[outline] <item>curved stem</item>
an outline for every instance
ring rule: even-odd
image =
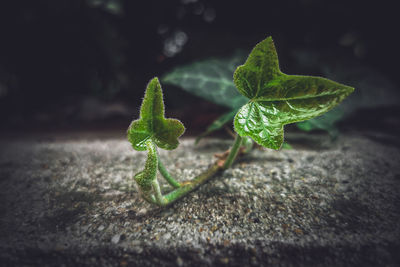
[[[154,145],[152,142],[147,144],[148,148],[148,158],[144,171],[136,175],[137,178],[141,178],[144,180],[136,179],[139,185],[140,189],[146,189],[142,191],[144,199],[149,202],[161,206],[166,206],[172,203],[198,188],[201,185],[207,182],[217,173],[225,170],[231,166],[236,158],[239,152],[244,150],[240,150],[243,138],[237,135],[228,155],[223,165],[218,161],[209,167],[206,171],[187,182],[179,183],[169,174],[165,167],[160,161]],[[175,187],[175,190],[163,196],[159,185],[155,175],[156,169],[157,167],[168,183]],[[147,188],[150,182],[151,189]],[[149,192],[153,190],[153,195]],[[141,185],[140,182],[146,182]]]
[[[204,172],[190,181],[182,183],[180,187],[169,193],[164,196],[164,202],[159,206],[166,206],[174,202],[188,194],[196,189],[201,185],[207,182],[216,174],[221,171],[223,171],[231,166],[236,158],[240,150],[242,139],[238,134],[235,139],[234,143],[226,160],[223,166],[218,161],[216,162]]]
[[[161,206],[165,204],[165,199],[161,192],[159,184],[156,178],[154,181],[153,179],[152,185],[154,192],[155,197],[157,204]]]
[[[138,186],[138,188],[143,198],[147,201],[154,204],[161,205],[164,203],[164,199],[162,196],[160,188],[157,179],[158,154],[157,153],[155,144],[150,140],[146,141],[146,146],[148,151],[147,156],[147,161],[146,159],[144,170],[136,174],[135,174],[134,178]]]
[[[158,204],[154,196],[152,195],[149,196],[142,194],[142,198],[146,201],[151,204],[156,204],[156,205]]]
[[[233,163],[236,158],[241,146],[242,141],[242,137],[241,136],[237,134],[233,145],[231,149],[223,166],[223,169],[228,169]]]
[[[162,175],[169,184],[175,188],[180,188],[181,186],[181,184],[174,179],[167,170],[159,158],[158,161],[158,169]]]
[[[155,146],[151,140],[150,140],[146,142],[147,150],[148,150],[147,157],[147,161],[146,159],[144,170],[134,175],[134,178],[139,187],[139,190],[144,194],[151,194],[152,186],[152,181],[156,179],[158,160],[158,159]]]
[[[203,173],[196,177],[192,180],[183,184],[182,185],[181,187],[169,193],[164,196],[165,201],[164,206],[168,205],[172,203],[181,198],[187,194],[195,190],[196,188],[205,183],[209,180],[218,172],[222,170],[222,168],[216,163],[215,162],[212,166]]]

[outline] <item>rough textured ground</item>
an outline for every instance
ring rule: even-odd
[[[163,210],[151,206],[140,199],[131,178],[144,162],[145,154],[134,151],[125,139],[95,139],[89,135],[80,138],[60,139],[4,139],[0,144],[0,266],[65,266],[88,265],[113,266],[146,266],[150,265],[205,266],[209,265],[260,266],[272,265],[321,266],[395,266],[400,264],[400,212],[400,151],[399,146],[388,145],[379,138],[369,138],[356,134],[346,134],[332,144],[326,136],[302,135],[289,138],[295,149],[281,151],[257,150],[242,158],[234,167],[171,207]],[[165,164],[175,176],[182,180],[194,177],[210,164],[214,153],[228,148],[229,141],[209,139],[194,147],[193,139],[185,139],[176,151],[160,152]]]

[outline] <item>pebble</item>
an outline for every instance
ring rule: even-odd
[[[137,213],[137,215],[142,216],[146,214],[147,213],[147,209],[145,208],[140,209]]]
[[[121,235],[119,234],[117,234],[113,236],[111,240],[112,243],[115,244],[119,243]]]
[[[169,240],[171,238],[171,234],[169,233],[167,233],[163,235],[163,239],[165,240]]]

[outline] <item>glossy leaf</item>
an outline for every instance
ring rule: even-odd
[[[242,136],[249,136],[256,142],[262,146],[275,149],[279,149],[283,142],[283,126],[286,124],[306,120],[321,115],[334,107],[352,92],[354,88],[320,77],[293,75],[287,75],[282,73],[279,68],[278,58],[272,38],[270,37],[255,46],[244,65],[238,67],[234,74],[234,82],[240,93],[248,98],[249,102],[240,108],[234,119],[235,131]]]
[[[323,115],[304,122],[297,123],[298,128],[305,131],[310,131],[316,129],[327,131],[333,138],[337,136],[338,130],[336,123],[350,116],[355,111],[361,109],[367,109],[392,106],[398,105],[399,101],[398,87],[380,72],[368,66],[350,58],[338,58],[339,54],[328,51],[317,51],[305,49],[301,50],[296,50],[292,52],[292,60],[298,64],[293,67],[300,69],[307,69],[320,73],[328,78],[346,81],[358,89],[347,98],[336,108]]]
[[[158,78],[153,78],[147,86],[146,92],[140,110],[140,118],[132,122],[128,130],[128,139],[131,143],[134,149],[139,151],[143,151],[147,149],[146,144],[147,140],[151,139],[158,147],[169,150],[175,149],[179,144],[178,137],[182,135],[185,129],[183,125],[179,120],[173,119],[166,119],[164,116],[164,107],[162,90]]]
[[[222,106],[228,107],[229,109],[236,110],[246,103],[247,99],[238,92],[232,80],[233,73],[237,65],[244,60],[245,56],[238,51],[233,57],[225,59],[209,59],[178,67],[173,70],[162,77],[162,83],[171,84],[177,86],[190,93],[203,98],[209,101]]]

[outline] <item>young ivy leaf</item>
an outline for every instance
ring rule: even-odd
[[[263,146],[268,148],[279,149],[283,142],[283,126],[286,124],[310,119],[326,112],[338,104],[354,90],[354,88],[320,77],[293,75],[286,75],[280,71],[278,59],[272,38],[268,38],[256,45],[250,54],[244,65],[239,66],[234,73],[234,82],[239,92],[250,100],[249,102],[240,108],[235,117],[234,122],[235,131],[242,137],[247,136],[251,137],[254,141]]]
[[[182,135],[185,129],[183,125],[179,120],[173,119],[166,119],[164,116],[164,107],[162,90],[158,78],[153,78],[148,84],[144,98],[140,110],[140,118],[132,122],[128,129],[128,139],[131,143],[134,149],[140,151],[145,151],[147,148],[146,141],[150,139],[159,147],[168,150],[175,149],[179,144],[178,138]]]

